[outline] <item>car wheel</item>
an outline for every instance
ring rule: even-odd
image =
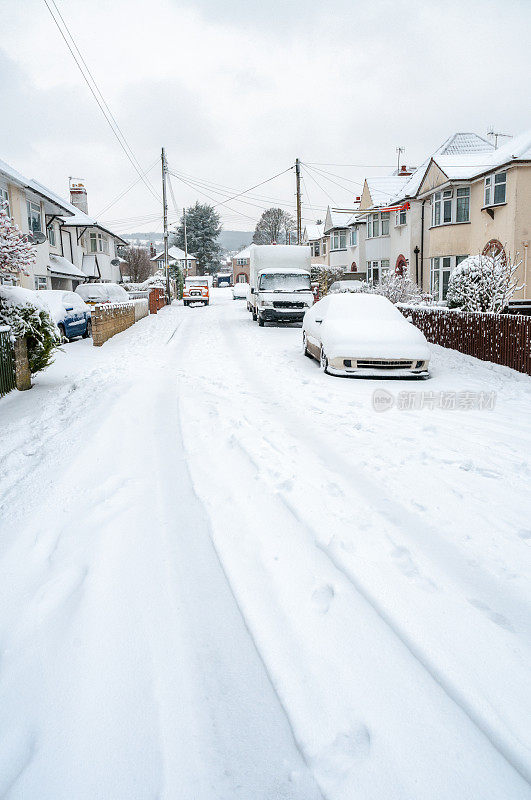
[[[68,341],[68,338],[66,337],[65,328],[63,324],[60,323],[57,325],[61,338],[62,341]]]
[[[322,347],[321,346],[320,359],[320,366],[323,371],[325,374],[329,374],[328,369],[328,360],[326,356]]]
[[[88,338],[92,336],[92,325],[90,317],[87,321],[85,332],[82,334],[82,338]]]
[[[311,359],[313,357],[308,348],[306,335],[307,334],[303,333],[303,351],[305,356]]]

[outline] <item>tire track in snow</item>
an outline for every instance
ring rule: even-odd
[[[482,733],[493,747],[527,781],[531,781],[531,771],[526,758],[527,754],[522,742],[508,741],[468,699],[462,691],[433,663],[426,656],[395,620],[327,547],[321,544],[317,535],[289,504],[284,497],[283,502],[335,568],[351,583],[354,588],[374,610],[390,630],[455,704]],[[213,315],[212,321],[220,328],[229,349],[238,355],[233,360],[247,383],[254,385],[253,399],[261,405],[261,412],[255,418],[263,419],[271,416],[273,409],[282,413],[275,413],[275,427],[281,426],[284,431],[284,442],[294,439],[300,452],[302,441],[310,459],[318,459],[327,470],[333,469],[340,478],[345,474],[352,474],[356,467],[330,448],[314,431],[306,429],[295,441],[294,431],[302,431],[301,420],[275,398],[271,404],[263,399],[271,396],[271,387],[257,374],[242,346],[237,347],[235,339],[219,319],[219,315]],[[431,536],[440,540],[437,529],[422,524],[422,531],[418,529],[419,519],[389,496],[382,498],[380,486],[376,487],[370,479],[357,472],[356,477],[358,484],[387,521],[400,530],[413,530],[417,538]],[[442,542],[442,555],[445,561],[461,572],[459,556],[449,544]],[[485,579],[483,589],[490,594],[497,588],[490,579]],[[308,441],[314,442],[314,449],[308,448]],[[245,449],[245,444],[239,439],[240,446]],[[428,553],[428,558],[433,559],[433,554]],[[254,459],[253,455],[249,452],[249,458]],[[473,575],[476,582],[479,576]]]

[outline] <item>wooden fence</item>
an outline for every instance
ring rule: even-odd
[[[409,306],[399,306],[400,310],[424,333],[428,341],[475,357],[479,359],[507,366],[520,372],[531,374],[531,317],[504,314],[472,313],[443,309]]]
[[[11,340],[10,328],[7,326],[0,326],[0,398],[15,388],[16,384],[14,353],[13,344]]]

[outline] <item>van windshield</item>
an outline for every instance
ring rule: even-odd
[[[310,274],[271,273],[273,274],[264,274],[260,275],[259,288],[262,291],[285,292],[311,291],[310,278]]]

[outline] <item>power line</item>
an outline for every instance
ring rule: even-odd
[[[141,181],[141,177],[139,177],[123,191],[101,211],[100,211],[98,215],[100,217],[110,209],[114,205],[124,196],[135,186]],[[159,158],[142,174],[146,175],[158,164]]]
[[[306,167],[308,177],[315,183],[318,187],[331,201],[334,205],[336,205],[335,201],[327,191],[321,185],[313,175],[308,171],[308,167]],[[303,166],[307,166],[304,164],[303,162]]]
[[[114,117],[87,65],[73,37],[54,0],[51,1],[71,40],[72,44],[92,81],[92,85],[87,77],[79,61],[58,20],[55,16],[47,0],[43,0],[53,20],[68,48],[82,76],[90,90],[100,109],[122,149],[135,170],[139,175],[148,189],[158,202],[160,202],[160,198],[142,173],[140,165]],[[101,98],[101,103],[98,95],[98,93]]]
[[[350,188],[346,187],[334,180],[330,177],[328,177],[328,174],[314,167],[306,167],[309,169],[317,173],[331,183],[332,183],[350,194],[353,190]],[[362,185],[361,183],[357,186]]]
[[[173,175],[193,189],[194,189],[209,199],[209,200],[217,205],[225,205],[225,202],[217,203],[215,202],[217,201],[205,192],[197,187],[194,187],[191,183],[187,181],[182,177],[178,175],[174,172],[172,172]],[[229,211],[252,220],[254,223],[255,218],[231,208],[227,207]]]

